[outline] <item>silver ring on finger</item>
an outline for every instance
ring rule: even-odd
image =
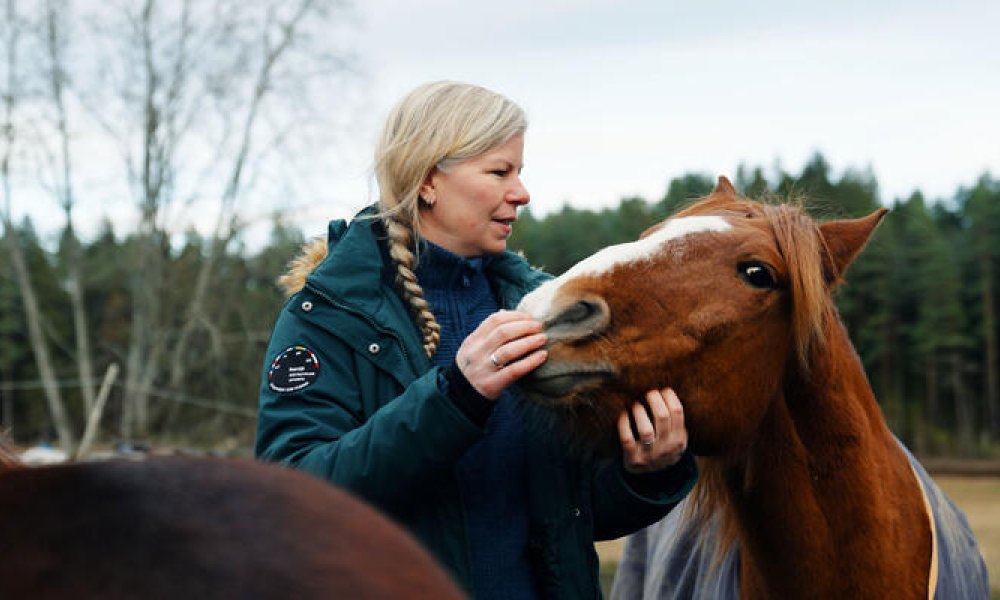
[[[493,366],[497,369],[502,369],[504,365],[498,360],[495,354],[496,353],[491,353],[489,357],[489,359]]]
[[[647,440],[643,440],[639,443],[644,447],[651,447],[655,444],[656,438],[652,438],[654,439]]]

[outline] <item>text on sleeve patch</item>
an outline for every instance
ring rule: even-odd
[[[269,388],[276,392],[293,392],[303,389],[314,382],[319,372],[319,362],[314,352],[303,346],[291,346],[277,355],[273,360],[268,371]]]

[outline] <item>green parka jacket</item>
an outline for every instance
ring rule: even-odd
[[[349,224],[339,220],[330,222],[326,255],[284,307],[274,329],[264,363],[255,453],[262,459],[285,463],[352,491],[408,528],[472,594],[462,500],[456,466],[462,455],[485,433],[439,391],[437,370],[423,352],[421,337],[406,307],[392,285],[393,276],[379,223],[367,210]],[[660,519],[690,490],[697,473],[689,456],[676,467],[666,491],[644,496],[627,485],[621,460],[568,457],[554,442],[558,438],[526,425],[529,500],[529,555],[543,597],[575,600],[601,597],[594,540],[618,538]],[[549,277],[508,251],[490,263],[488,274],[502,307],[513,308],[525,294]],[[294,363],[300,376],[291,380],[279,370]],[[288,358],[295,349],[304,349],[307,363]],[[534,409],[528,407],[524,418],[531,421]]]

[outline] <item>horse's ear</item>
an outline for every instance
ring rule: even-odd
[[[713,192],[717,194],[727,194],[738,195],[738,193],[728,178],[724,176],[719,176],[718,179],[717,184]]]
[[[889,209],[879,208],[868,216],[856,219],[832,221],[821,224],[819,229],[827,251],[823,257],[824,275],[826,281],[831,287],[839,283],[845,271],[865,245]]]

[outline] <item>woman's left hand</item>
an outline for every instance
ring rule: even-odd
[[[636,402],[631,409],[631,419],[628,411],[622,411],[618,420],[618,428],[623,453],[624,467],[629,472],[638,474],[662,470],[675,464],[679,461],[687,447],[688,437],[684,422],[683,408],[675,392],[668,387],[661,390],[652,390],[646,393],[647,408],[640,402]],[[634,430],[630,421],[634,421],[635,426]]]

